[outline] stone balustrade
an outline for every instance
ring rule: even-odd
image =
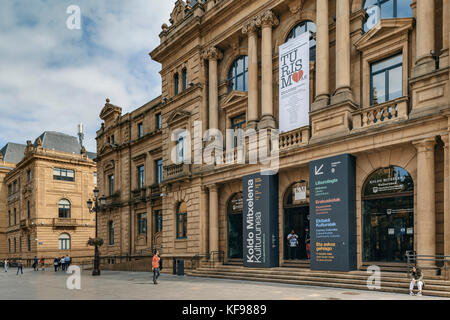
[[[406,119],[408,116],[408,98],[406,97],[396,99],[381,104],[377,104],[365,109],[358,110],[352,113],[353,123],[353,129],[358,129],[389,122],[402,119]]]
[[[164,167],[164,173],[163,180],[165,181],[179,178],[184,177],[190,176],[191,172],[191,165],[189,164],[182,163],[180,164],[174,164]]]
[[[291,131],[280,134],[279,141],[279,148],[280,152],[283,151],[301,146],[307,145],[309,141],[310,137],[310,128],[311,127],[307,126],[306,127],[302,127]]]

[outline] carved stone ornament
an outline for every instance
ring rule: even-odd
[[[250,34],[258,31],[258,27],[256,19],[252,19],[245,23],[242,29],[242,33],[245,34]]]
[[[302,10],[304,1],[302,0],[291,0],[288,4],[289,9],[292,14],[296,14],[300,12]]]
[[[259,15],[260,16],[256,19],[256,23],[262,27],[271,27],[276,26],[279,24],[279,20],[276,16],[271,10],[268,10]]]
[[[204,59],[211,60],[220,60],[223,58],[223,54],[220,50],[215,47],[211,47],[206,49],[205,49],[202,54],[202,58]]]
[[[170,17],[169,21],[174,25],[183,20],[185,16],[186,6],[186,4],[181,0],[177,0],[175,4],[175,6],[171,14],[170,13]]]

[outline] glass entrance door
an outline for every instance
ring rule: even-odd
[[[233,259],[243,259],[243,228],[242,224],[243,222],[243,218],[242,213],[235,213],[233,214],[228,214],[228,258]]]
[[[309,229],[309,206],[303,206],[301,207],[297,207],[285,209],[284,220],[284,260],[302,260],[307,259],[306,242],[307,229]],[[296,248],[291,248],[288,240],[288,236],[293,229],[295,233],[298,237],[298,244]]]

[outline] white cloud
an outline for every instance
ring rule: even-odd
[[[139,0],[93,0],[1,0],[0,5],[0,147],[8,141],[22,143],[35,138],[45,130],[59,131],[75,135],[78,122],[84,122],[86,130],[86,145],[89,150],[95,150],[95,132],[100,126],[101,121],[98,116],[106,98],[110,98],[111,102],[122,107],[124,112],[128,112],[142,105],[160,94],[161,82],[159,73],[160,65],[149,58],[148,53],[159,44],[159,35],[162,23],[167,23],[175,1]],[[81,8],[82,20],[82,30],[69,30],[66,26],[66,21],[69,16],[66,12],[67,7],[74,4]]]

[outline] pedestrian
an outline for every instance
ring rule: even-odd
[[[309,228],[306,228],[305,231],[305,241],[306,247],[307,259],[310,259],[310,235]]]
[[[411,280],[410,285],[409,291],[411,296],[415,296],[413,291],[415,286],[417,285],[418,289],[417,297],[418,296],[422,296],[422,291],[424,283],[423,280],[423,276],[422,272],[419,267],[413,266],[410,275]]]
[[[54,269],[56,273],[58,270],[59,259],[56,257],[54,259]]]
[[[4,268],[5,272],[7,272],[8,266],[8,260],[9,259],[5,258],[4,263]]]
[[[65,258],[64,256],[60,258],[61,270],[64,271],[65,271]]]
[[[38,259],[35,255],[33,265],[34,272],[35,271],[39,270],[38,269]]]
[[[289,259],[292,260],[296,259],[296,254],[298,243],[298,236],[292,228],[290,235],[289,233],[287,237],[287,238],[289,246]]]
[[[66,257],[64,259],[66,269],[67,271],[70,265],[70,260],[71,260],[69,256],[70,255],[66,255]]]
[[[40,270],[45,271],[45,261],[44,257],[41,257],[40,262],[39,261],[41,268],[42,269]]]
[[[158,276],[159,278],[160,272],[160,261],[159,252],[157,249],[153,257],[152,262],[153,280],[154,284],[158,284],[157,281]]]
[[[22,275],[23,273],[23,263],[21,259],[19,259],[17,263],[17,271],[16,275],[18,275],[20,269]]]

